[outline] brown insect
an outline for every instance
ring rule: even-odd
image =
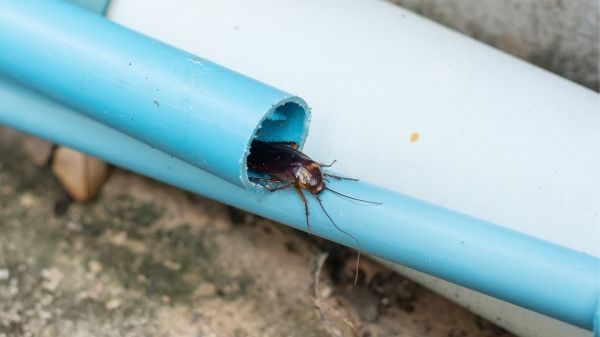
[[[320,194],[327,190],[339,195],[353,200],[375,204],[381,203],[355,198],[328,188],[325,183],[328,177],[339,180],[343,179],[357,181],[358,179],[339,176],[322,171],[322,167],[330,167],[336,162],[326,165],[317,163],[305,154],[298,150],[297,144],[289,142],[265,142],[254,140],[247,161],[248,168],[254,172],[266,175],[268,177],[251,177],[251,181],[257,183],[273,192],[290,188],[294,188],[299,197],[304,204],[307,228],[310,234],[311,230],[309,218],[309,205],[303,190],[310,192],[316,199],[321,208],[336,229],[348,236],[355,242],[358,251],[355,284],[358,276],[358,266],[360,258],[360,246],[357,239],[352,235],[339,227],[328,213],[322,203]]]

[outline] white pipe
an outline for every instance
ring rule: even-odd
[[[250,2],[238,0],[171,1],[117,0],[109,8],[109,17],[121,23],[305,98],[313,110],[312,124],[305,150],[311,157],[324,161],[337,158],[337,169],[367,181],[593,255],[600,256],[600,119],[598,94],[386,2],[375,0],[258,0]],[[521,309],[501,310],[497,303],[467,296],[462,304],[477,303],[478,311],[517,334],[531,336],[556,322],[538,314],[520,315]],[[586,336],[591,334],[561,323],[553,336]],[[427,278],[406,273],[447,294],[462,290],[430,282]],[[411,136],[418,133],[419,139],[413,142]]]

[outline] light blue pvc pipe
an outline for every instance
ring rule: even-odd
[[[595,314],[593,328],[594,333],[594,337],[600,337],[600,304],[599,304]]]
[[[325,206],[340,227],[357,238],[363,251],[558,319],[591,330],[599,296],[600,260],[590,256],[402,195],[367,184],[356,182],[334,181],[334,188],[349,195],[382,202],[382,206],[354,202],[324,191],[322,198]],[[303,205],[292,190],[269,194],[251,192],[223,180],[47,99],[38,96],[25,88],[0,80],[0,124],[4,124],[83,151],[120,166],[219,201],[306,231]],[[309,198],[314,234],[351,246],[353,241],[335,229],[321,211],[313,198]]]
[[[0,0],[0,71],[50,96],[77,108],[87,115],[239,186],[250,186],[246,173],[246,158],[251,141],[255,135],[260,139],[294,141],[303,145],[308,122],[308,109],[303,100],[186,52],[126,28],[72,4],[57,0],[32,0],[22,1]]]

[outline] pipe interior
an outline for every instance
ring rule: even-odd
[[[291,142],[297,144],[299,149],[301,149],[305,141],[307,130],[309,116],[308,115],[308,108],[300,101],[291,100],[280,104],[271,111],[260,124],[255,133],[252,140],[258,140],[266,142]],[[251,150],[251,142],[245,157],[244,164],[246,171],[247,177],[262,177],[260,175],[247,169],[247,157]],[[251,183],[248,178],[249,186],[256,188],[260,185]]]

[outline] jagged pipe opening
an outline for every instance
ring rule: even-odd
[[[250,152],[252,141],[256,139],[267,142],[292,142],[297,144],[300,149],[303,147],[308,131],[308,126],[310,119],[310,110],[304,101],[297,97],[291,97],[274,106],[261,122],[255,131],[252,138],[249,140],[243,162],[243,175],[243,180],[246,186],[255,190],[261,190],[260,186],[249,181],[249,176],[257,177],[258,175],[248,170],[247,163],[247,158]]]

